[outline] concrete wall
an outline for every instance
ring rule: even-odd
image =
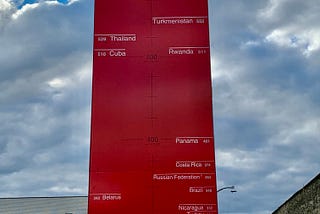
[[[275,211],[274,210],[273,214],[320,214],[320,174],[319,174],[303,188],[296,193],[282,205]]]

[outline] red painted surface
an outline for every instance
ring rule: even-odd
[[[95,0],[95,21],[92,112],[89,197],[89,214],[120,214],[129,213],[152,214],[210,214],[217,213],[217,202],[212,111],[212,93],[211,84],[207,0]]]

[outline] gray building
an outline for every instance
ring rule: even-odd
[[[291,197],[275,211],[274,210],[273,214],[320,214],[320,174],[319,174],[305,186]]]
[[[68,197],[32,197],[10,198],[0,198],[0,213],[3,214],[87,214],[87,196],[72,196]]]

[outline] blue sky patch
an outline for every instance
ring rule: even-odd
[[[58,2],[65,4],[66,4],[70,1],[68,0],[58,0]]]
[[[21,3],[23,4],[17,5],[18,9],[21,9],[24,5],[29,4],[31,4],[39,2],[39,0],[25,0]],[[66,4],[70,1],[68,0],[57,0],[59,3]]]

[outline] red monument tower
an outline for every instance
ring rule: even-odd
[[[129,213],[152,214],[217,214],[217,202],[213,128],[208,15],[208,0],[95,0],[94,50],[90,165],[89,200],[88,214],[124,214]]]

